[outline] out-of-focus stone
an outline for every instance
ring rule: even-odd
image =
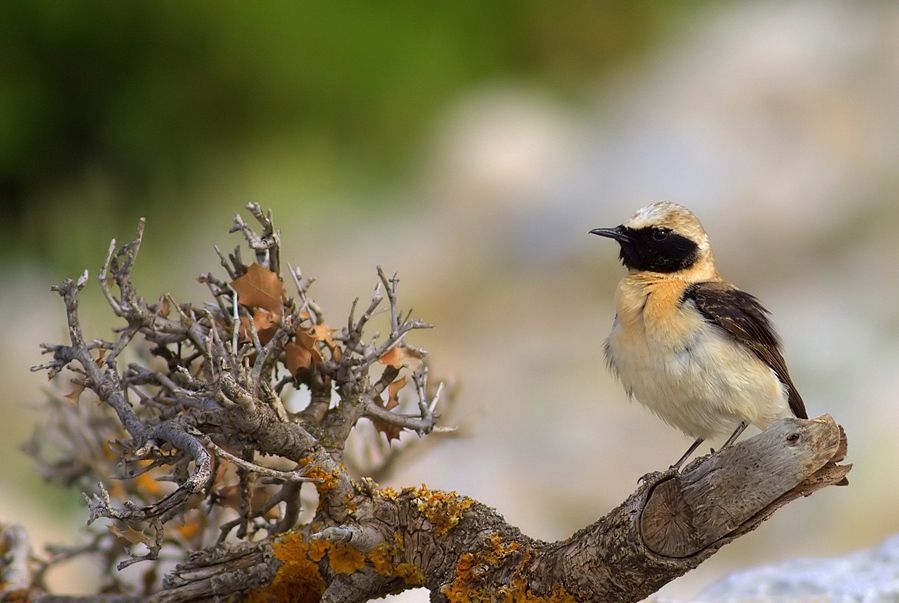
[[[879,546],[834,558],[803,558],[760,567],[732,574],[702,591],[696,599],[695,603],[862,603],[899,602],[899,535],[890,538]]]

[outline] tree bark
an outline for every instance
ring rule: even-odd
[[[785,419],[759,435],[714,454],[695,460],[680,473],[669,471],[648,474],[628,499],[602,518],[563,541],[547,543],[527,537],[490,508],[464,496],[419,487],[396,492],[362,483],[348,506],[353,508],[340,525],[318,533],[294,532],[263,543],[205,553],[177,569],[166,590],[148,600],[163,602],[185,601],[234,592],[235,584],[243,584],[253,601],[362,601],[422,585],[431,591],[431,601],[535,601],[632,602],[642,600],[672,580],[693,569],[726,544],[751,531],[783,505],[829,485],[843,484],[851,465],[838,465],[847,452],[845,434],[829,415],[810,420]]]

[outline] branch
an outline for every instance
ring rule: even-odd
[[[599,520],[563,541],[548,544],[525,536],[492,509],[466,497],[425,488],[407,488],[399,493],[363,482],[354,501],[353,523],[322,528],[315,535],[305,531],[289,533],[270,542],[281,565],[269,585],[255,592],[261,598],[278,596],[285,584],[319,585],[308,600],[360,602],[420,585],[431,590],[433,602],[512,600],[637,602],[698,565],[728,543],[753,530],[782,506],[829,485],[843,484],[851,465],[839,465],[846,452],[845,434],[828,415],[813,420],[785,419],[757,436],[712,455],[697,459],[680,474],[670,471],[648,474],[630,498]]]
[[[302,470],[294,471],[283,471],[261,466],[236,456],[230,453],[211,441],[208,441],[209,445],[214,451],[216,455],[229,461],[239,467],[247,471],[282,482],[294,483],[311,482],[315,483],[321,481],[319,478],[304,477]]]
[[[846,435],[828,414],[813,420],[784,419],[759,435],[712,455],[695,460],[680,475],[669,472],[651,475],[644,485],[624,503],[597,523],[547,550],[543,566],[562,577],[567,591],[580,600],[638,601],[700,564],[726,544],[755,529],[779,508],[801,496],[807,496],[826,486],[843,482],[852,465],[836,465],[846,454]],[[534,569],[541,567],[539,558]]]
[[[30,588],[31,582],[29,563],[29,558],[31,551],[29,539],[25,529],[18,525],[5,526],[0,523],[0,566],[0,600],[5,600],[5,595],[18,591],[25,591]]]

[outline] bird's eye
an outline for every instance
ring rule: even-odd
[[[653,229],[652,236],[653,240],[657,241],[661,241],[665,240],[668,236],[670,232],[668,229],[663,229],[659,228],[657,229]]]

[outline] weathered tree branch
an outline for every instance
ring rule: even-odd
[[[625,602],[641,600],[668,582],[694,568],[726,544],[756,528],[782,505],[843,480],[851,466],[837,464],[846,453],[846,439],[838,425],[828,415],[814,420],[785,419],[760,435],[713,455],[696,460],[680,474],[669,471],[647,475],[635,493],[603,518],[561,542],[547,543],[525,537],[491,508],[456,494],[411,487],[399,493],[374,489],[358,493],[363,505],[356,514],[357,525],[332,529],[324,544],[308,534],[273,543],[275,558],[284,562],[267,589],[256,592],[279,597],[283,583],[328,585],[321,595],[323,601],[363,601],[414,585],[430,588],[434,601],[497,601],[501,600]],[[359,563],[351,581],[346,575],[348,558]],[[371,534],[380,532],[384,539],[376,545]],[[352,537],[366,525],[368,535]],[[297,559],[307,561],[300,570]]]
[[[221,260],[231,282],[202,274],[214,300],[203,305],[177,304],[167,294],[150,304],[138,295],[131,274],[144,232],[142,221],[135,240],[117,249],[114,240],[100,274],[100,285],[111,311],[125,322],[114,341],[84,339],[79,320],[78,296],[88,276],[55,287],[64,300],[70,341],[43,347],[54,359],[38,367],[51,375],[73,374],[74,392],[52,396],[45,427],[63,453],[54,458],[43,449],[48,438],[36,438],[28,445],[50,480],[86,488],[91,522],[102,517],[108,524],[94,528],[86,545],[56,549],[46,561],[30,557],[26,535],[14,526],[0,529],[0,594],[47,601],[82,600],[46,594],[44,576],[49,567],[79,555],[98,555],[109,570],[99,601],[189,601],[241,595],[260,601],[360,602],[420,585],[430,589],[433,601],[637,601],[701,563],[727,543],[752,530],[783,505],[828,485],[845,483],[846,436],[828,415],[814,420],[786,419],[756,437],[691,463],[681,474],[670,471],[645,475],[634,494],[607,515],[562,542],[548,543],[526,537],[489,507],[456,493],[417,488],[380,488],[367,476],[386,471],[407,451],[422,450],[406,438],[391,446],[405,431],[431,442],[436,434],[453,431],[441,419],[453,400],[430,382],[426,352],[405,342],[410,332],[431,326],[400,310],[397,278],[380,270],[370,299],[357,319],[355,301],[343,328],[331,329],[308,291],[314,281],[289,268],[299,299],[288,294],[280,274],[280,236],[269,214],[253,203],[247,208],[262,228],[259,233],[237,216],[231,231],[242,233],[256,260],[244,265],[239,248]],[[379,462],[355,458],[346,443],[352,432],[382,450]],[[121,580],[113,569],[141,562],[148,568],[140,585]],[[315,488],[319,502],[312,519],[301,522],[304,488]],[[368,334],[386,300],[386,337]],[[162,550],[181,563],[160,580]],[[290,393],[306,389],[310,395],[304,408],[294,408]],[[99,404],[78,404],[82,390],[93,393]]]

